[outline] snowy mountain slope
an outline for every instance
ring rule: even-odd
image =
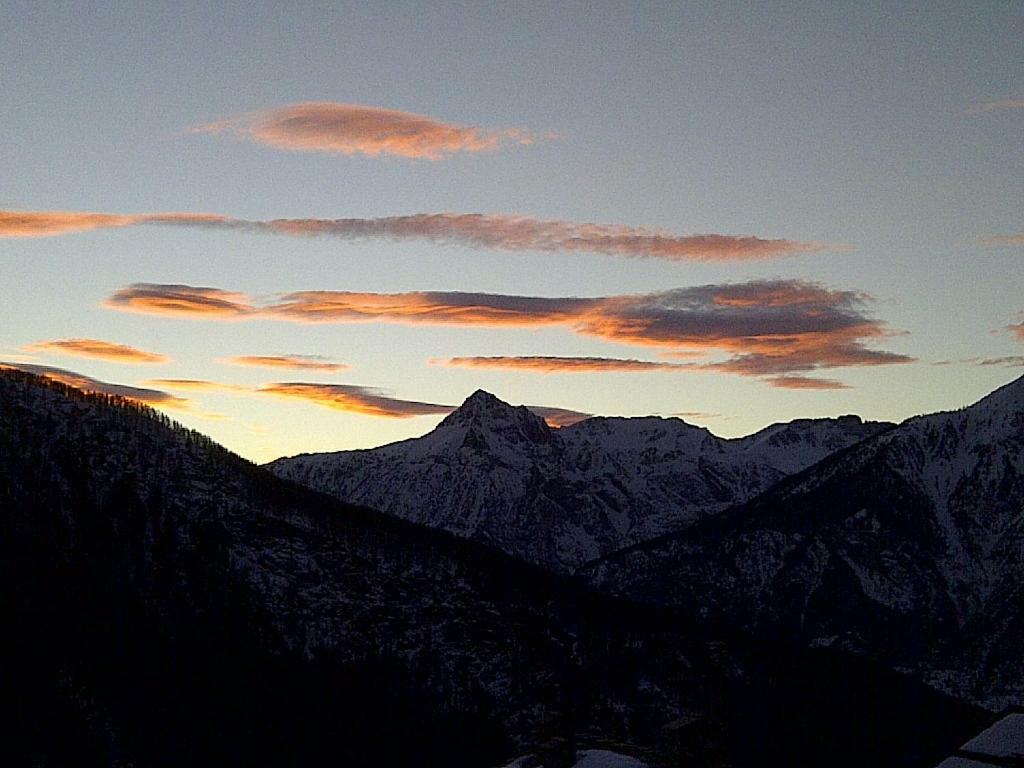
[[[1024,458],[1024,379],[1019,379],[965,409],[914,418],[780,483],[758,499],[687,531],[633,547],[590,565],[586,576],[612,591],[722,614],[747,629],[796,637],[813,645],[832,645],[857,651],[914,674],[945,691],[995,707],[1024,701]]]
[[[374,449],[298,456],[269,463],[271,472],[350,502],[368,505],[396,516],[490,544],[517,557],[549,567],[567,571],[617,549],[681,527],[754,496],[786,476],[891,425],[863,422],[857,417],[800,421],[772,426],[750,437],[729,441],[676,418],[593,418],[556,430],[525,408],[513,407],[479,390],[428,435]]]

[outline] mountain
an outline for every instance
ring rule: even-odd
[[[427,435],[378,448],[282,458],[267,465],[273,473],[352,503],[368,505],[402,518],[482,542],[522,559],[565,572],[620,548],[669,532],[755,496],[783,478],[892,425],[862,421],[854,416],[776,424],[746,438],[727,440],[676,418],[592,418],[555,430],[525,407],[514,407],[485,392],[477,391]]]
[[[898,675],[831,649],[807,650],[695,620],[686,613],[618,600],[471,542],[338,501],[283,481],[144,407],[107,395],[91,395],[24,373],[0,372],[0,655],[2,659],[0,761],[5,765],[78,766],[255,765],[481,766],[505,764],[516,755],[543,755],[545,765],[565,765],[577,746],[637,757],[655,768],[668,765],[927,766],[986,724],[984,714]]]
[[[811,645],[846,648],[907,672],[948,693],[995,708],[1024,702],[1024,420],[1024,381],[1022,377],[964,410],[921,416],[858,444],[786,480],[757,499],[687,530],[630,548],[588,566],[586,576],[603,587],[622,594],[717,615],[760,635],[782,635]]]

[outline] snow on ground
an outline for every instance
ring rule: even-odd
[[[634,758],[605,750],[586,750],[577,753],[578,761],[575,768],[646,768],[646,764]]]
[[[1001,758],[1013,757],[1024,755],[1024,712],[1009,715],[996,723],[966,744],[962,749]]]

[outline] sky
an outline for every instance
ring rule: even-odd
[[[298,3],[25,3],[0,1],[0,360],[95,389],[142,399],[256,462],[303,452],[369,447],[423,434],[477,388],[537,409],[555,425],[594,415],[675,415],[725,436],[745,435],[773,422],[853,413],[888,421],[966,405],[1024,372],[1024,3],[939,3]]]

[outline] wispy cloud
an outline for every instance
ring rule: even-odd
[[[692,366],[684,364],[663,362],[653,362],[630,359],[598,357],[524,356],[474,356],[472,357],[456,357],[445,359],[430,359],[430,364],[455,367],[510,369],[542,373],[639,372],[692,370]]]
[[[134,347],[95,339],[74,338],[36,342],[25,347],[26,351],[35,352],[44,352],[106,360],[112,362],[134,364],[157,364],[169,362],[170,358],[162,354],[145,351]]]
[[[180,391],[244,393],[250,393],[254,391],[253,387],[242,385],[205,380],[170,378],[165,379],[153,379],[143,382],[143,385]]]
[[[304,400],[342,411],[389,418],[407,418],[423,415],[447,414],[454,410],[454,406],[398,399],[387,395],[376,389],[356,385],[293,382],[289,383],[274,383],[261,386],[257,391],[261,393],[278,397]]]
[[[239,366],[302,370],[322,372],[336,372],[348,369],[347,365],[326,360],[318,356],[296,355],[246,355],[221,359],[217,361],[226,364]]]
[[[973,115],[1006,110],[1024,109],[1024,98],[1004,98],[1000,99],[971,105],[962,110],[962,114],[967,115]]]
[[[1020,339],[1024,341],[1024,322],[1020,323],[1014,324],[1007,326],[1008,331],[1009,330]]]
[[[102,228],[153,225],[232,230],[300,237],[322,236],[355,241],[377,239],[396,241],[417,241],[514,252],[591,253],[623,257],[712,262],[761,260],[847,248],[818,242],[733,234],[681,234],[638,227],[539,219],[505,214],[457,213],[426,213],[376,218],[242,220],[209,213],[158,213],[123,215],[97,213],[0,211],[0,237],[41,237]]]
[[[432,117],[396,110],[364,105],[332,102],[306,102],[238,116],[191,128],[189,132],[212,134],[230,133],[260,144],[291,151],[310,151],[349,155],[359,154],[374,157],[385,155],[416,159],[439,160],[458,153],[478,153],[493,150],[507,144],[531,144],[538,140],[538,134],[518,128],[492,129],[448,123]]]
[[[1013,356],[987,357],[982,357],[970,358],[960,362],[986,367],[1024,367],[1024,356],[1015,355]],[[1021,336],[1024,337],[1024,331]]]
[[[1006,246],[1011,247],[1024,246],[1024,233],[1018,234],[994,235],[978,238],[976,242],[983,245],[994,246]]]
[[[417,240],[507,251],[583,252],[625,257],[645,257],[676,261],[737,261],[756,260],[842,249],[821,243],[728,234],[697,234],[683,235],[637,227],[536,219],[511,215],[468,213],[433,213],[365,219],[280,219],[266,222],[265,226],[275,231],[295,235],[337,237],[347,239],[383,238],[393,240]]]
[[[859,292],[833,289],[815,283],[793,280],[775,280],[730,284],[714,284],[652,293],[590,298],[568,297],[542,297],[460,292],[416,292],[389,294],[330,291],[293,292],[259,305],[243,294],[207,288],[198,289],[201,301],[191,301],[188,286],[139,284],[117,291],[110,303],[117,308],[151,312],[151,304],[164,313],[190,317],[264,317],[303,323],[346,323],[370,321],[411,324],[539,328],[553,326],[612,342],[688,352],[725,352],[725,360],[691,365],[698,369],[752,376],[784,375],[837,367],[886,365],[913,361],[909,356],[866,346],[895,333],[868,313],[871,297]],[[220,303],[220,296],[231,296],[230,305],[239,311],[210,314],[205,299],[211,296]]]
[[[775,376],[765,380],[773,387],[788,389],[805,390],[830,390],[849,389],[849,385],[834,379],[798,376]]]
[[[684,411],[680,412],[671,413],[672,416],[684,419],[713,419],[722,418],[722,414],[713,412],[693,411]]]
[[[165,391],[104,382],[67,369],[40,365],[0,362],[0,368],[13,368],[48,378],[87,392],[114,395],[156,407],[189,410],[192,403],[186,399],[177,397]]]

